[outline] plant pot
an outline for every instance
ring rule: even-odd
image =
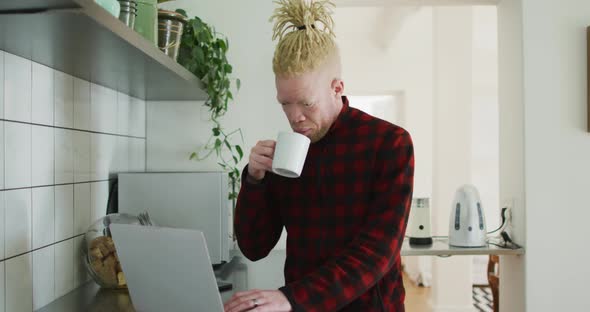
[[[95,4],[96,3],[107,11],[112,15],[116,17],[120,16],[119,15],[120,10],[120,6],[117,0],[95,0]]]
[[[136,31],[144,37],[155,45],[157,45],[157,21],[158,17],[157,0],[137,0],[137,16],[135,20],[134,29]]]
[[[184,25],[187,21],[183,15],[172,11],[162,10],[158,10],[158,46],[161,51],[176,61],[178,56]]]

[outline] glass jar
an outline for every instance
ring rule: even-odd
[[[85,234],[81,252],[84,263],[89,274],[96,283],[104,288],[127,288],[126,281],[120,264],[118,258],[114,243],[109,228],[111,224],[141,224],[139,217],[128,214],[120,214],[110,214],[94,222],[89,228]]]

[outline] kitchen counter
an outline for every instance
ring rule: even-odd
[[[232,252],[232,260],[214,273],[218,278],[233,284],[233,289],[221,292],[223,302],[227,301],[235,292],[251,289],[277,289],[284,285],[283,270],[286,254],[284,250],[273,251],[264,259],[253,263],[247,259],[238,251]],[[36,311],[42,312],[121,312],[134,311],[129,294],[127,290],[110,290],[102,289],[92,280],[48,305]]]
[[[215,272],[218,279],[232,283],[234,287],[230,290],[221,292],[223,302],[227,301],[236,291],[242,291],[252,289],[277,289],[284,285],[283,268],[286,257],[286,250],[274,250],[266,258],[256,262],[252,262],[247,259],[238,251],[232,251],[230,255],[233,260]],[[42,312],[78,312],[82,311],[95,312],[105,312],[134,311],[129,294],[127,290],[107,290],[101,288],[91,281],[37,311]],[[479,248],[464,248],[450,247],[446,238],[435,238],[432,246],[420,247],[410,246],[406,238],[401,251],[402,256],[415,256],[426,255],[435,256],[488,254],[517,255],[524,254],[524,249],[505,249],[491,245]]]

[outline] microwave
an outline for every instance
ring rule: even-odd
[[[141,172],[139,173],[124,173],[118,174],[118,212],[138,215],[142,212],[148,212],[153,223],[158,226],[201,230],[204,234],[212,264],[218,264],[229,261],[229,251],[233,240],[230,232],[232,203],[228,198],[228,183],[227,174],[223,172]]]

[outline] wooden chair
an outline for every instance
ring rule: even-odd
[[[493,312],[499,312],[499,255],[490,255],[489,257],[487,273],[488,279],[489,284],[492,292],[493,300]]]

